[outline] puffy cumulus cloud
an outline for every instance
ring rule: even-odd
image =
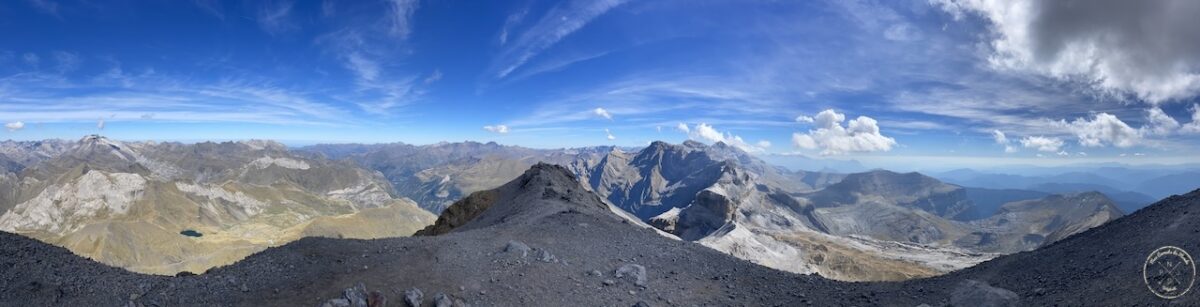
[[[792,139],[794,146],[801,148],[813,150],[819,149],[821,155],[836,155],[855,152],[865,152],[888,151],[897,144],[893,138],[882,135],[877,121],[869,117],[861,116],[849,121],[846,126],[842,125],[846,118],[844,114],[838,113],[831,109],[820,112],[811,120],[815,128],[806,133],[794,133]]]
[[[1130,147],[1136,145],[1141,139],[1141,135],[1138,130],[1131,127],[1115,116],[1107,113],[1095,114],[1092,119],[1078,118],[1068,124],[1065,120],[1058,123],[1065,127],[1072,133],[1078,137],[1080,145],[1091,147],[1098,147],[1110,144],[1124,148]]]
[[[676,127],[674,128],[677,130],[684,133],[690,133],[690,129],[689,128],[686,124],[682,123],[678,123]]]
[[[1200,93],[1200,42],[1200,17],[1200,0],[1156,0],[1136,1],[1114,0],[1069,1],[1011,0],[932,0],[937,5],[958,18],[970,13],[988,20],[993,34],[989,36],[991,51],[989,62],[995,67],[1036,73],[1066,80],[1083,81],[1106,93],[1129,94],[1152,103],[1189,98]]]
[[[484,130],[500,134],[507,134],[509,131],[509,127],[505,125],[489,125],[483,127]]]
[[[993,139],[996,143],[1004,146],[1004,153],[1014,153],[1018,151],[1016,147],[1010,145],[1010,141],[1006,135],[1006,134],[1001,131],[997,130],[993,130],[992,135]]]
[[[1180,127],[1180,125],[1177,121],[1166,114],[1159,107],[1153,107],[1146,110],[1147,114],[1147,124],[1143,126],[1140,130],[1143,134],[1160,135],[1166,135],[1171,133],[1176,129]]]
[[[808,116],[800,115],[795,118],[795,121],[801,123],[813,123],[814,121],[814,119],[813,118]]]
[[[593,108],[592,113],[595,115],[607,119],[611,120],[612,116],[607,110],[603,108],[598,107],[594,109]]]
[[[1184,133],[1200,133],[1200,104],[1193,104],[1190,109],[1192,113],[1191,118],[1191,122],[1182,126],[1180,131]]]
[[[11,131],[15,131],[23,129],[25,126],[24,122],[19,121],[15,121],[17,122],[10,122],[5,124],[4,126],[7,130]]]
[[[607,140],[614,140],[617,138],[608,130],[610,129],[605,129],[606,137]]]
[[[691,133],[690,131],[689,137],[693,139],[703,140],[710,142],[723,142],[725,139],[724,135],[711,126],[705,123],[701,123],[696,125],[695,126]]]
[[[1025,148],[1034,148],[1039,151],[1046,152],[1059,152],[1064,143],[1061,139],[1054,137],[1032,136],[1028,136],[1021,139],[1020,142]]]
[[[686,131],[690,139],[700,141],[705,141],[711,143],[721,142],[747,152],[754,153],[765,152],[770,145],[766,140],[760,141],[755,144],[749,144],[744,139],[739,136],[727,133],[723,133],[717,130],[712,126],[705,123],[698,123],[688,130],[686,125],[680,123],[681,131]]]

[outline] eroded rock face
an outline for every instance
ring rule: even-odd
[[[12,232],[43,232],[60,235],[78,230],[96,219],[118,218],[126,215],[134,204],[141,199],[146,188],[147,180],[138,174],[124,173],[106,173],[99,171],[89,171],[76,179],[61,185],[55,185],[48,187],[31,199],[21,203],[0,217],[0,230]]]
[[[0,216],[0,230],[19,233],[67,248],[78,254],[139,272],[173,275],[181,271],[202,272],[212,267],[231,263],[259,250],[310,235],[359,238],[406,235],[433,222],[435,217],[406,199],[391,197],[387,183],[377,174],[346,163],[295,156],[279,143],[265,142],[181,144],[177,143],[121,142],[93,134],[69,145],[64,151],[23,169],[19,176],[0,172],[0,198],[18,201]],[[180,235],[186,229],[205,234],[201,237]],[[5,189],[15,181],[14,190]]]
[[[495,192],[490,190],[472,193],[471,195],[455,203],[449,207],[438,217],[436,222],[432,225],[415,233],[414,235],[423,236],[427,236],[444,234],[471,221],[488,209],[491,205],[495,203],[499,195]]]
[[[697,194],[693,203],[679,213],[679,218],[673,233],[685,240],[698,240],[711,234],[723,226],[733,221],[736,206],[727,196],[712,190],[704,190]]]

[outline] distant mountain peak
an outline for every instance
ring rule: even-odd
[[[238,143],[249,147],[253,150],[262,150],[266,149],[277,150],[287,150],[287,146],[283,144],[276,141],[270,140],[266,140],[253,139],[240,141]]]

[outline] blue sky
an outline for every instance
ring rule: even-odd
[[[984,163],[1001,160],[1186,162],[1195,159],[1199,143],[1200,49],[1192,15],[1200,12],[1187,1],[1148,1],[1131,9],[1119,1],[1094,1],[1088,10],[1027,1],[951,0],[923,1],[416,1],[75,1],[33,0],[0,3],[0,119],[7,127],[2,139],[76,138],[93,132],[128,140],[218,140],[266,138],[299,145],[323,142],[432,142],[471,140],[547,148],[599,145],[641,146],[652,140],[726,141],[758,154],[906,161],[951,157]],[[1149,27],[1137,21],[1167,20]]]

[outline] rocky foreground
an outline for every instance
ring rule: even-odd
[[[422,306],[568,306],[583,305],[632,306],[750,305],[755,306],[910,306],[1101,305],[1200,304],[1194,292],[1172,301],[1164,301],[1148,291],[1141,272],[1146,255],[1161,245],[1174,245],[1189,251],[1200,251],[1200,241],[1193,239],[1200,230],[1200,191],[1166,199],[1133,214],[1037,250],[1002,257],[944,276],[905,282],[851,283],[833,281],[814,275],[799,275],[766,268],[696,244],[667,238],[636,222],[622,217],[581,186],[566,168],[540,163],[503,187],[474,194],[424,232],[433,236],[368,240],[306,238],[258,253],[242,261],[195,276],[164,277],[132,273],[75,256],[66,250],[12,234],[0,233],[0,305],[7,306],[194,306],[405,306],[414,302]]]

